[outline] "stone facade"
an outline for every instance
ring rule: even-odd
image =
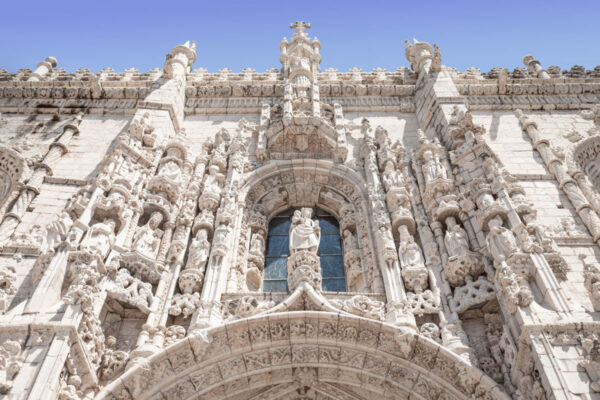
[[[296,22],[292,38],[281,41],[281,70],[208,73],[192,67],[198,54],[194,43],[177,46],[168,54],[163,68],[140,74],[137,70],[65,73],[51,56],[32,70],[0,74],[0,395],[8,399],[405,399],[600,399],[600,70],[545,68],[530,56],[523,57],[524,68],[458,71],[443,65],[439,47],[422,42],[405,43],[409,67],[395,71],[319,70],[321,43],[308,35],[309,24]],[[319,248],[328,233],[317,219],[317,209],[336,219],[346,291],[325,291],[327,265]],[[283,233],[287,292],[265,290],[272,220],[276,216],[290,225]]]

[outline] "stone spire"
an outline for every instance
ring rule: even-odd
[[[321,45],[316,37],[311,41],[306,31],[311,27],[309,23],[300,21],[289,25],[291,29],[295,29],[292,39],[288,42],[287,38],[284,38],[280,44],[280,48],[282,52],[280,59],[282,66],[283,77],[297,81],[305,81],[305,83],[312,82],[320,70],[319,66],[321,59],[319,52]]]

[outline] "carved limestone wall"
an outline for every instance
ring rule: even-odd
[[[444,66],[440,47],[419,41],[405,43],[408,66],[395,71],[321,70],[321,42],[309,35],[310,23],[295,22],[291,38],[280,43],[282,69],[207,72],[198,65],[195,42],[175,46],[166,56],[162,69],[66,73],[51,56],[32,69],[0,73],[0,394],[16,399],[354,399],[565,399],[596,398],[600,385],[597,323],[600,307],[600,219],[598,150],[600,73],[576,66],[567,71],[545,66],[530,55],[523,58],[524,66],[509,72],[504,69],[458,71]],[[335,292],[323,283],[338,278]]]

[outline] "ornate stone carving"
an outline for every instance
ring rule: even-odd
[[[117,275],[113,282],[110,285],[107,291],[110,296],[125,303],[138,308],[144,312],[150,312],[150,307],[154,298],[151,284],[147,282],[144,282],[137,278],[133,277],[127,268],[122,268],[118,270]]]
[[[465,285],[455,289],[454,294],[455,311],[461,313],[473,307],[483,304],[496,298],[495,294],[494,285],[483,276],[480,276],[475,282],[470,275],[466,275],[465,280]]]
[[[22,349],[21,345],[18,341],[8,340],[0,346],[0,393],[7,394],[12,388],[15,377],[19,372],[23,363],[24,359],[22,355]]]
[[[318,223],[311,218],[312,214],[312,209],[308,208],[303,208],[300,210],[296,210],[292,218],[292,222],[290,230],[290,253],[293,254],[297,252],[305,251],[316,254],[320,239],[320,229]]]
[[[120,350],[116,350],[112,348],[116,343],[116,339],[110,336],[106,338],[106,343],[105,343],[107,347],[102,357],[102,361],[101,365],[100,376],[104,379],[110,379],[122,370],[125,366],[127,362],[129,355],[127,352]]]
[[[358,295],[344,301],[342,306],[342,310],[357,315],[378,320],[383,320],[385,307],[384,302],[373,300],[366,296]]]
[[[4,265],[0,267],[0,314],[6,313],[14,295],[17,291],[17,287],[15,286],[16,276],[16,272],[14,266]]]
[[[163,218],[162,212],[153,212],[150,217],[147,223],[136,231],[133,241],[132,249],[142,255],[151,259],[155,259],[162,233],[158,228]]]
[[[488,251],[496,264],[500,264],[511,255],[519,251],[515,238],[512,232],[502,226],[502,220],[498,215],[489,221],[489,233],[486,238]]]
[[[42,236],[43,240],[40,250],[43,254],[47,251],[54,252],[57,247],[64,241],[67,239],[67,235],[73,223],[72,219],[68,212],[64,211],[58,216],[58,218],[47,226],[45,230],[45,235]]]
[[[103,259],[108,253],[114,241],[115,237],[114,231],[115,227],[115,221],[107,217],[103,222],[98,222],[91,226],[82,242],[81,247],[82,250],[91,252],[97,254]]]

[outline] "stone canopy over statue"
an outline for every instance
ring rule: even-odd
[[[312,208],[303,208],[295,211],[292,217],[292,221],[290,231],[290,241],[289,248],[291,254],[301,251],[308,251],[316,254],[319,245],[321,233],[318,222],[312,219]]]

